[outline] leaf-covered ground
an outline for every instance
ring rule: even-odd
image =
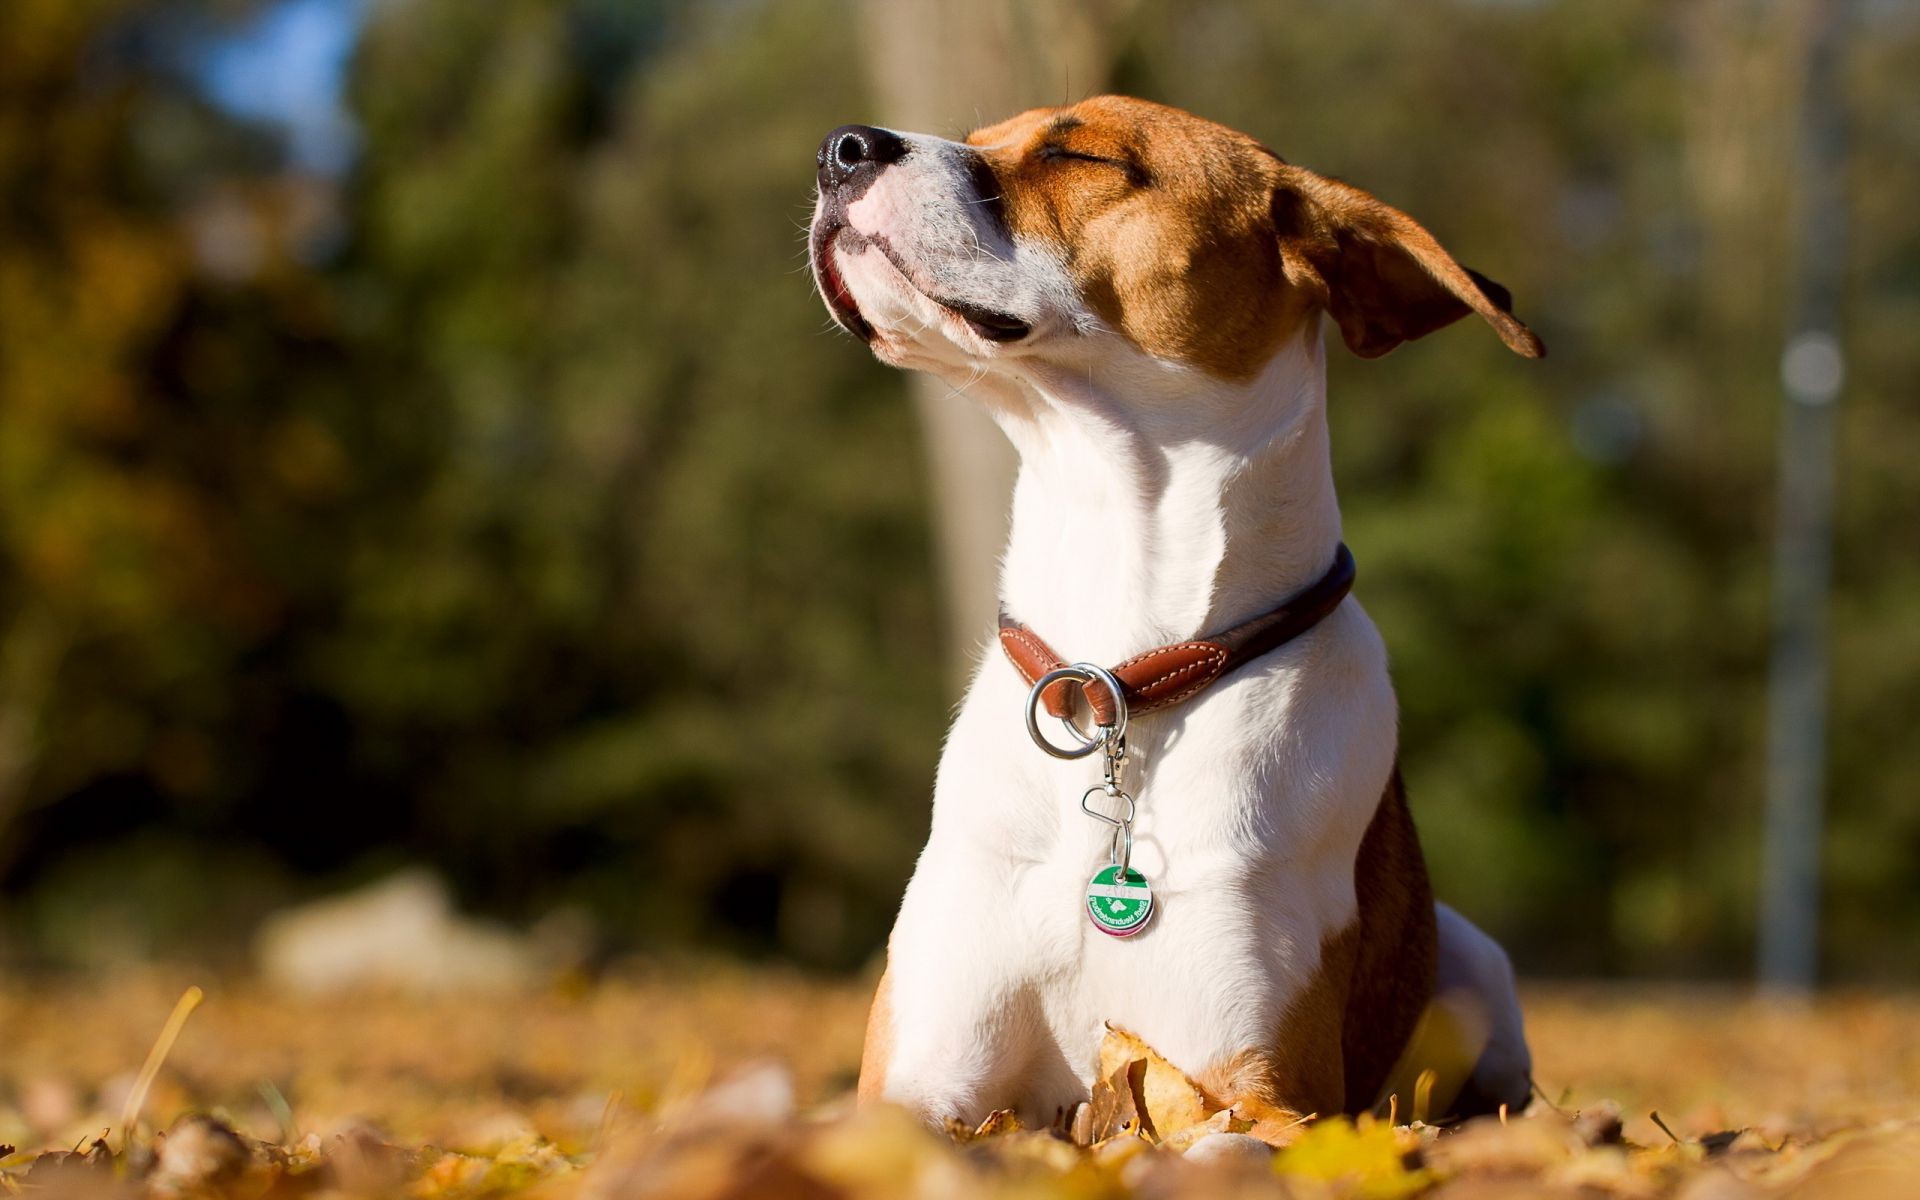
[[[19,1147],[0,1159],[0,1194],[539,1196],[1302,1196],[1587,1197],[1920,1196],[1920,998],[1835,996],[1804,1010],[1772,1008],[1720,990],[1533,988],[1527,999],[1538,1077],[1547,1098],[1523,1117],[1450,1131],[1324,1121],[1298,1130],[1277,1156],[1225,1138],[1206,1164],[1173,1152],[1209,1129],[1242,1128],[1233,1113],[1181,1112],[1167,1079],[1108,1096],[1091,1149],[1049,1132],[995,1126],[937,1137],[888,1112],[853,1114],[847,1102],[866,999],[862,988],[772,972],[676,970],[599,986],[567,985],[536,996],[288,998],[242,983],[169,976],[0,983],[0,1143]],[[167,1017],[191,982],[207,989],[152,1079],[130,1138],[122,1118]]]

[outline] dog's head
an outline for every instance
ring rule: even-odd
[[[970,134],[964,142],[849,125],[829,133],[818,155],[819,194],[809,242],[816,283],[836,320],[895,365],[942,370],[985,367],[1026,358],[1080,361],[1090,341],[1118,337],[1151,357],[1237,381],[1253,377],[1283,343],[1324,310],[1354,353],[1372,358],[1476,311],[1516,353],[1538,358],[1545,347],[1511,312],[1507,290],[1458,264],[1420,224],[1365,192],[1287,163],[1245,135],[1175,109],[1124,97],[1097,97],[1069,107],[1033,110]]]

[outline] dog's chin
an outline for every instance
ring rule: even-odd
[[[964,300],[929,298],[935,305],[958,318],[981,340],[997,344],[1006,344],[1022,341],[1030,337],[1033,331],[1029,323],[1010,314]]]
[[[905,344],[929,338],[950,343],[968,359],[984,357],[978,351],[1028,341],[1034,334],[1034,325],[1019,316],[973,300],[937,294],[917,281],[884,240],[866,235],[839,221],[817,229],[809,241],[816,284],[834,320],[872,348],[881,359],[900,366]],[[935,354],[943,362],[951,356]]]
[[[876,358],[890,366],[942,375],[955,370],[969,371],[986,365],[977,348],[964,344],[950,332],[942,328],[943,323],[929,305],[923,303],[913,307],[927,309],[926,314],[890,314],[874,323],[874,335],[867,344]]]
[[[928,371],[944,376],[954,371],[967,373],[993,368],[1002,357],[1001,344],[975,331],[972,321],[953,309],[895,281],[866,287],[867,279],[858,282],[874,335],[867,344],[877,358],[889,365],[907,369]]]

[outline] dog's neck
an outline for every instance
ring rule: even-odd
[[[1317,328],[1285,345],[1257,378],[1238,385],[1134,355],[1117,368],[1110,353],[1099,354],[1100,368],[1051,367],[1027,370],[1014,385],[987,389],[989,406],[1021,456],[1002,582],[1003,603],[1069,659],[1110,664],[1150,648],[1215,632],[1272,608],[1320,577],[1332,560],[1342,530],[1331,474],[1325,404],[1325,361]]]

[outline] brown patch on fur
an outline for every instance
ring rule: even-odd
[[[1286,339],[1303,330],[1319,308],[1331,312],[1354,352],[1370,358],[1478,310],[1516,352],[1535,358],[1545,352],[1538,339],[1512,316],[1506,290],[1459,266],[1419,224],[1364,192],[1290,165],[1250,137],[1176,109],[1126,97],[1102,96],[1065,108],[1035,109],[969,135],[995,190],[988,194],[1013,235],[1047,245],[1062,257],[1084,300],[1107,324],[1149,353],[1235,380],[1252,379]]]
[[[867,1019],[861,1063],[856,1090],[857,1102],[863,1105],[880,1101],[893,1046],[893,1035],[890,996],[890,969],[883,970]]]
[[[1342,1027],[1351,975],[1353,933],[1358,923],[1322,940],[1320,962],[1305,988],[1295,997],[1281,1021],[1272,1045],[1247,1049],[1198,1077],[1209,1093],[1238,1108],[1250,1101],[1255,1107],[1307,1115],[1330,1115],[1346,1111]]]
[[[1307,298],[1288,287],[1271,221],[1269,195],[1279,164],[1252,139],[1173,108],[1121,97],[1097,97],[1065,109],[1036,109],[970,135],[1000,187],[1000,207],[1012,235],[1044,243],[1061,255],[1086,302],[1107,324],[1155,356],[1195,365],[1226,379],[1250,379],[1310,314]]]
[[[1417,222],[1362,190],[1290,165],[1282,165],[1280,185],[1274,191],[1274,219],[1292,283],[1321,299],[1352,351],[1366,359],[1383,355],[1405,341],[1420,338],[1473,311],[1485,318],[1511,350],[1527,358],[1543,357],[1546,348],[1537,336],[1511,314],[1511,297],[1505,288],[1462,266]]]
[[[1435,990],[1438,952],[1433,893],[1397,765],[1381,803],[1362,840],[1354,870],[1359,915],[1354,932],[1355,951],[1341,1032],[1347,1112],[1356,1113],[1373,1109],[1388,1075],[1411,1036]]]
[[[1202,1087],[1226,1104],[1252,1101],[1255,1106],[1304,1114],[1362,1113],[1373,1109],[1389,1073],[1409,1041],[1435,988],[1437,937],[1431,888],[1397,768],[1360,843],[1355,864],[1357,920],[1323,938],[1317,970],[1283,1017],[1272,1046],[1246,1050],[1200,1075]]]

